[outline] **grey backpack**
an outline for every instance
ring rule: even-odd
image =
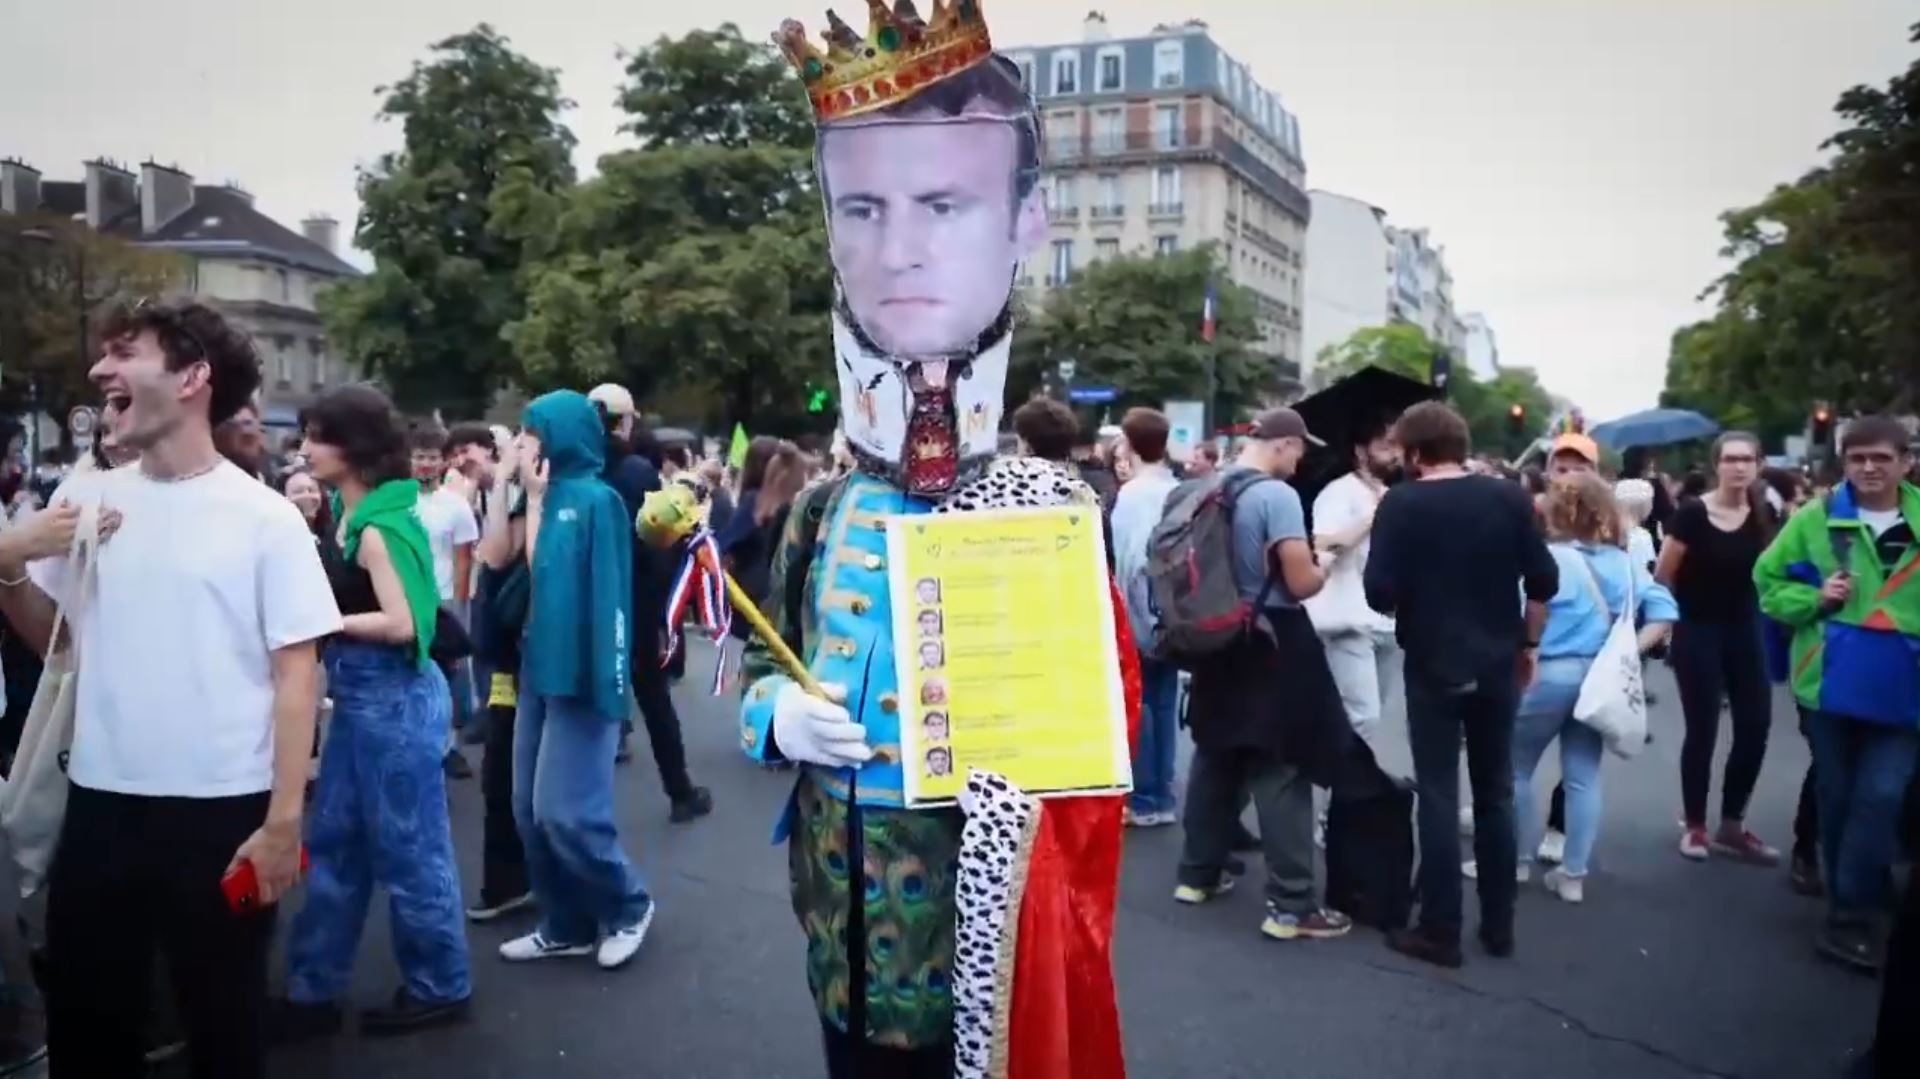
[[[1233,518],[1235,503],[1245,490],[1272,477],[1234,472],[1183,482],[1167,495],[1161,520],[1149,537],[1146,571],[1150,608],[1157,622],[1149,650],[1152,656],[1184,668],[1235,643],[1244,634],[1272,586],[1272,577],[1269,573],[1256,600],[1243,599],[1234,575]]]

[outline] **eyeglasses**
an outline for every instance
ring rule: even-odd
[[[1845,455],[1845,460],[1848,465],[1860,467],[1875,466],[1889,466],[1895,463],[1898,458],[1895,454],[1880,452],[1850,452]]]

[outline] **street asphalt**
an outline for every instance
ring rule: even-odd
[[[1522,890],[1516,958],[1497,962],[1473,950],[1463,972],[1441,972],[1397,957],[1368,929],[1336,942],[1276,943],[1259,935],[1259,888],[1252,885],[1201,909],[1171,902],[1178,827],[1129,834],[1115,949],[1130,1074],[1139,1079],[1393,1079],[1772,1077],[1814,1079],[1837,1076],[1864,1047],[1872,1021],[1876,984],[1818,961],[1810,945],[1821,907],[1788,891],[1784,871],[1685,861],[1675,852],[1680,713],[1663,667],[1653,677],[1655,742],[1635,761],[1607,760],[1605,824],[1584,906],[1568,907],[1535,886]],[[619,779],[619,824],[661,906],[645,949],[627,969],[602,973],[589,959],[510,967],[495,956],[496,944],[532,922],[472,928],[475,999],[470,1024],[386,1041],[348,1036],[279,1053],[272,1074],[287,1079],[563,1079],[576,1076],[686,1079],[813,1079],[821,1075],[817,1022],[804,985],[802,942],[788,904],[784,853],[768,841],[792,776],[759,768],[738,755],[734,702],[705,695],[710,648],[677,693],[695,779],[714,790],[716,813],[692,825],[673,826],[643,739]],[[1784,848],[1807,753],[1783,696],[1750,825]],[[383,909],[376,909],[361,949],[355,1003],[375,1004],[392,991],[395,975]],[[476,783],[454,786],[454,825],[469,892],[478,878],[480,802]],[[1393,708],[1385,765],[1406,772],[1404,722]],[[1542,808],[1558,765],[1549,760],[1535,779]]]

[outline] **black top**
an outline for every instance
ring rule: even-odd
[[[1751,511],[1739,529],[1730,532],[1713,525],[1704,499],[1690,499],[1679,503],[1669,535],[1687,547],[1672,584],[1683,622],[1729,622],[1754,618],[1757,607],[1757,596],[1752,574],[1754,566],[1765,546],[1761,523]]]
[[[368,572],[356,563],[347,559],[334,536],[321,536],[318,544],[323,565],[331,586],[336,603],[342,616],[378,612],[380,607]]]
[[[1534,523],[1533,504],[1522,486],[1489,476],[1465,476],[1452,479],[1401,483],[1388,491],[1376,510],[1364,583],[1369,605],[1397,619],[1397,637],[1405,651],[1409,670],[1451,685],[1461,685],[1510,666],[1524,642],[1525,627],[1520,590],[1532,601],[1549,602],[1558,587],[1558,568]]]

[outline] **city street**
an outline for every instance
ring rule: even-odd
[[[1169,899],[1181,835],[1177,827],[1129,835],[1116,948],[1130,1070],[1135,1077],[1334,1079],[1552,1077],[1809,1077],[1837,1076],[1868,1034],[1875,985],[1816,960],[1809,941],[1820,907],[1788,892],[1784,871],[1684,862],[1674,850],[1680,715],[1664,666],[1654,675],[1656,743],[1637,761],[1607,760],[1607,817],[1585,906],[1566,907],[1536,887],[1522,889],[1517,958],[1498,963],[1473,950],[1462,973],[1422,968],[1386,951],[1377,933],[1360,928],[1341,942],[1282,944],[1260,937],[1257,877],[1216,905],[1187,910]],[[706,654],[678,692],[695,776],[716,792],[717,813],[691,826],[672,827],[643,741],[621,779],[621,826],[662,906],[645,950],[629,968],[609,975],[583,960],[511,968],[494,957],[494,945],[529,922],[472,931],[476,994],[470,1025],[386,1042],[350,1036],[282,1054],[273,1073],[291,1079],[666,1077],[673,1079],[812,1079],[820,1074],[816,1021],[803,984],[801,942],[787,903],[784,854],[767,840],[791,774],[757,769],[735,751],[734,703],[704,693]],[[1807,754],[1783,695],[1751,825],[1784,847]],[[381,910],[363,942],[356,1003],[372,1004],[392,990],[394,973]],[[475,783],[455,788],[455,826],[468,881],[477,879],[480,804]],[[1388,768],[1407,769],[1403,734],[1397,730]],[[1542,807],[1554,765],[1537,777]]]

